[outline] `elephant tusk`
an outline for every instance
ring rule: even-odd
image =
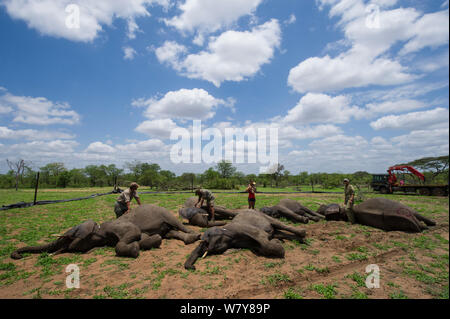
[[[208,251],[207,251],[203,254],[202,259],[206,257],[208,253]]]

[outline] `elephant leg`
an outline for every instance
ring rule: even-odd
[[[306,207],[302,207],[304,208],[302,209],[306,216],[314,216],[321,219],[325,218],[324,216],[311,210]]]
[[[284,248],[281,243],[278,239],[273,239],[269,240],[266,238],[262,236],[258,236],[258,238],[254,238],[254,240],[256,240],[258,244],[254,247],[251,249],[258,255],[260,255],[268,257],[280,258],[284,258],[285,252]]]
[[[77,238],[73,240],[67,249],[67,251],[77,251],[77,245],[79,245],[82,240],[81,238]]]
[[[160,247],[162,241],[162,237],[159,235],[158,234],[150,236],[150,235],[144,233],[142,234],[141,235],[141,239],[138,243],[141,250],[147,250]]]
[[[277,230],[275,230],[275,232],[273,234],[273,238],[284,240],[296,240],[300,242],[301,243],[305,243],[304,238],[300,238],[297,236],[293,234],[292,234]]]
[[[125,242],[119,241],[116,245],[115,249],[117,256],[124,257],[128,257],[137,258],[139,255],[140,248],[138,243],[137,241],[127,244]]]
[[[67,246],[69,247],[63,247],[60,249],[50,254],[52,255],[56,255],[61,254],[67,252],[80,251],[77,249],[77,245],[83,240],[80,238],[76,238]]]
[[[179,231],[173,230],[172,230],[167,233],[166,233],[164,237],[168,239],[177,239],[182,241],[186,244],[190,244],[200,239],[201,235],[202,234],[192,233],[187,233]]]
[[[281,210],[280,213],[282,216],[294,221],[302,223],[308,223],[308,219],[306,216],[302,216],[298,214],[295,213],[289,209],[285,208],[282,212]]]
[[[19,259],[23,258],[23,253],[41,253],[45,252],[49,253],[53,253],[57,251],[66,248],[69,244],[73,240],[67,237],[61,237],[55,241],[48,244],[43,245],[39,246],[31,246],[20,248],[15,251],[11,253],[11,258],[14,259]]]
[[[115,249],[117,256],[129,257],[138,258],[140,249],[139,245],[139,241],[141,240],[141,234],[140,230],[136,227],[131,229],[124,234],[119,240],[115,247]]]
[[[311,210],[306,207],[303,207],[302,212],[303,210],[304,215],[308,217],[310,219],[316,222],[320,220],[325,218],[324,216]]]
[[[267,218],[271,224],[274,229],[283,230],[290,232],[296,235],[300,238],[302,238],[306,237],[306,232],[304,229],[300,229],[286,225],[279,221],[273,218],[266,215],[265,214],[265,218]]]
[[[49,254],[49,255],[53,256],[61,254],[67,252],[67,249],[66,248],[62,248],[54,252]]]
[[[318,217],[310,214],[309,213],[305,213],[305,215],[308,219],[313,221],[316,222],[320,221],[322,219]]]

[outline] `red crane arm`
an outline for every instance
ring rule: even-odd
[[[399,166],[395,166],[389,167],[388,172],[390,176],[390,180],[392,176],[393,182],[397,181],[396,180],[396,178],[392,171],[397,170],[403,171],[406,169],[408,170],[415,175],[420,179],[423,181],[425,181],[425,176],[414,168],[414,167],[407,165],[397,165]]]

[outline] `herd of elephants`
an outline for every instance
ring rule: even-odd
[[[51,243],[39,246],[23,247],[13,252],[10,258],[21,259],[24,253],[47,253],[87,252],[95,248],[107,246],[115,247],[116,255],[137,258],[140,251],[160,247],[163,238],[182,240],[186,245],[200,241],[185,262],[184,267],[188,269],[195,269],[194,265],[197,259],[208,254],[220,254],[231,248],[246,248],[258,255],[275,258],[284,258],[285,253],[281,240],[297,240],[303,243],[307,234],[305,229],[284,224],[278,218],[283,217],[296,223],[306,223],[310,220],[317,221],[324,220],[347,221],[345,209],[337,204],[323,205],[315,212],[303,206],[297,201],[290,199],[282,199],[278,205],[257,210],[243,209],[230,210],[219,206],[215,208],[215,222],[210,222],[206,207],[196,208],[197,197],[190,197],[179,211],[180,216],[189,221],[184,224],[167,209],[151,204],[140,205],[118,219],[105,222],[100,225],[90,220],[72,228]],[[398,202],[383,198],[371,198],[353,207],[356,223],[389,231],[420,232],[430,226],[436,226],[435,222],[423,216],[409,207]],[[186,224],[208,229],[202,234],[189,228]]]

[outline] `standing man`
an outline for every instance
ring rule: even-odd
[[[131,183],[129,188],[122,192],[117,199],[114,210],[116,214],[117,219],[118,218],[124,214],[125,214],[129,213],[132,199],[135,198],[138,204],[141,205],[140,199],[137,193],[137,190],[139,186],[137,183],[133,182],[134,183]]]
[[[214,202],[215,198],[211,191],[210,191],[206,189],[202,189],[198,188],[195,192],[196,195],[199,196],[198,202],[195,205],[196,208],[199,203],[201,204],[197,207],[202,207],[203,204],[206,199],[208,213],[211,214],[211,220],[213,223],[215,219]]]
[[[246,190],[247,191],[249,195],[248,196],[249,209],[255,209],[255,204],[256,200],[255,196],[256,190],[256,183],[253,181],[251,181]]]
[[[353,224],[355,223],[355,218],[353,208],[355,194],[355,190],[353,185],[350,184],[349,179],[345,178],[343,182],[345,186],[344,189],[345,199],[344,203],[345,207],[345,211],[349,221]]]

